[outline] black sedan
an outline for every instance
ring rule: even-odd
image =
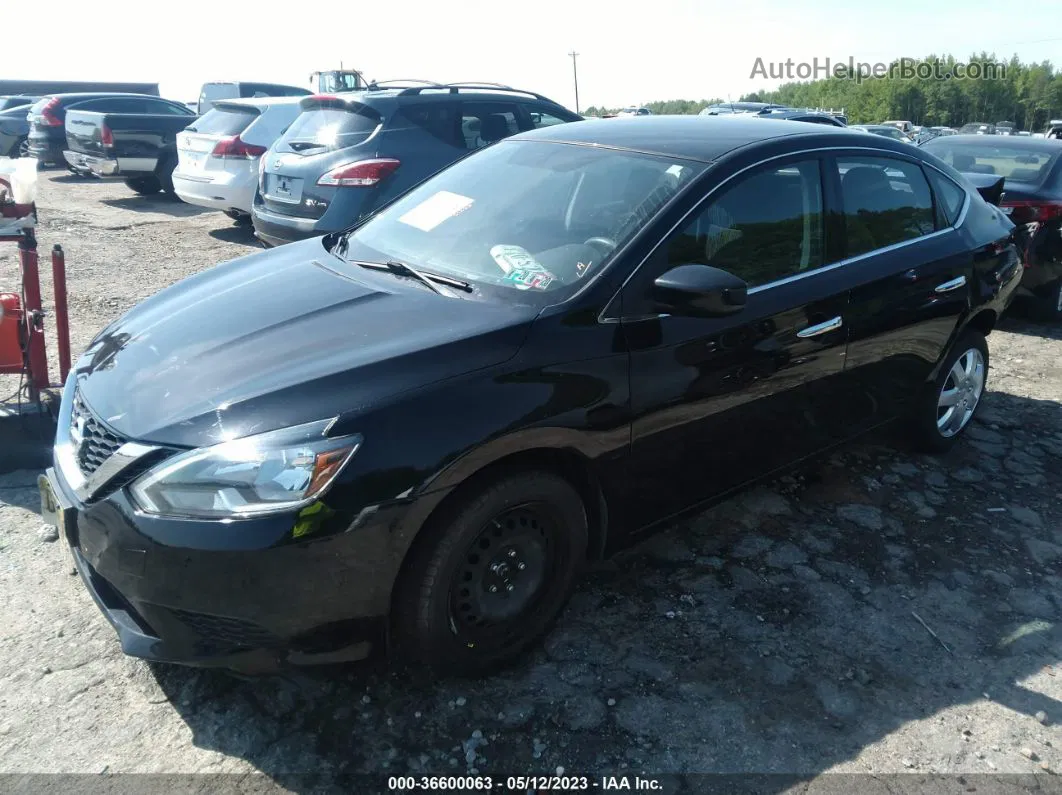
[[[1019,293],[1042,319],[1053,321],[1062,320],[1062,145],[1058,141],[1009,136],[962,135],[934,138],[921,147],[962,172],[1003,177],[1005,190],[1001,205],[1019,229],[1019,241],[1023,254],[1025,270]]]
[[[703,117],[659,117],[550,127],[512,137],[457,162],[350,230],[243,257],[191,277],[149,299],[100,332],[76,365],[64,389],[53,466],[41,480],[43,510],[61,529],[83,580],[129,654],[151,659],[254,671],[359,658],[386,646],[440,670],[476,674],[517,658],[550,628],[585,563],[633,542],[648,530],[890,421],[901,418],[928,451],[946,451],[968,427],[985,389],[989,360],[986,340],[1022,276],[1011,222],[951,167],[915,148],[866,134],[799,123]]]

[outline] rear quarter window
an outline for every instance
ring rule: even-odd
[[[966,199],[966,192],[951,180],[932,168],[925,168],[936,202],[939,228],[955,225]]]
[[[244,131],[257,116],[257,112],[251,109],[238,111],[231,109],[214,108],[206,113],[190,126],[186,131],[204,134],[228,136],[239,134]]]
[[[292,124],[283,137],[283,145],[290,151],[333,151],[357,145],[370,138],[381,122],[380,116],[370,108],[364,107],[354,110],[343,108],[321,108],[304,111]]]
[[[437,103],[404,106],[397,112],[390,126],[411,126],[421,129],[439,140],[450,145],[464,147],[464,141],[457,136],[457,129],[456,108],[452,105]]]

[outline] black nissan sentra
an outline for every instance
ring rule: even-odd
[[[1022,275],[1011,222],[956,170],[915,147],[862,133],[798,123],[662,117],[560,125],[514,136],[461,160],[350,230],[243,257],[184,280],[141,304],[97,335],[65,384],[53,467],[41,481],[45,513],[60,526],[83,580],[129,655],[260,673],[292,665],[352,660],[389,647],[402,659],[469,675],[515,659],[546,632],[569,596],[582,565],[693,509],[897,418],[925,449],[944,452],[967,428],[985,389],[989,358],[986,340]]]

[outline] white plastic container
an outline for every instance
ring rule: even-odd
[[[0,178],[10,185],[13,203],[19,205],[33,205],[36,200],[38,180],[37,160],[29,158],[0,158]]]

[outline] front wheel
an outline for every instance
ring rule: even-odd
[[[916,410],[913,427],[916,444],[927,452],[942,453],[950,449],[966,429],[978,409],[986,386],[989,367],[989,354],[985,336],[975,330],[966,330],[957,340],[944,362],[937,377],[927,388]]]
[[[544,635],[568,599],[586,554],[588,534],[586,512],[579,494],[567,481],[547,471],[511,473],[485,485],[447,513],[445,519],[428,526],[396,588],[393,631],[399,655],[447,674],[479,675],[515,661],[527,648]]]

